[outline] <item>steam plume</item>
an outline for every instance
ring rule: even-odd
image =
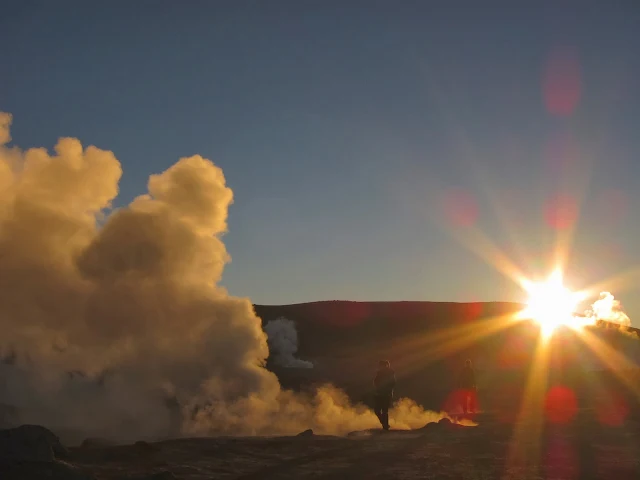
[[[624,312],[620,303],[610,292],[601,292],[599,299],[594,302],[586,313],[587,317],[592,319],[595,321],[606,321],[627,327],[631,325],[631,321],[627,314]]]
[[[269,350],[273,358],[275,364],[287,368],[313,368],[313,362],[302,360],[295,357],[298,347],[298,340],[297,331],[294,322],[283,317],[274,320],[267,322],[264,329],[267,334],[267,339]]]
[[[226,231],[227,210],[233,199],[221,169],[199,155],[183,158],[165,172],[149,177],[148,191],[123,208],[111,212],[111,201],[117,196],[122,167],[112,152],[90,146],[85,149],[78,139],[60,138],[52,155],[41,147],[25,151],[8,147],[11,115],[0,114],[0,351],[2,356],[0,394],[6,403],[19,407],[20,421],[65,427],[125,440],[165,435],[178,416],[177,427],[184,433],[217,434],[293,433],[311,427],[327,433],[340,433],[350,429],[378,426],[374,415],[363,407],[352,407],[343,393],[329,386],[306,398],[281,389],[276,376],[263,367],[268,354],[267,338],[248,298],[233,298],[217,285],[229,256],[220,238]],[[401,425],[415,425],[434,415],[404,400],[394,416]],[[173,419],[166,403],[173,398]]]

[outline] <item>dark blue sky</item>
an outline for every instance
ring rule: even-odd
[[[52,147],[61,135],[113,151],[125,168],[117,207],[145,191],[148,175],[164,170],[181,157],[199,153],[222,167],[235,196],[225,241],[233,258],[222,281],[234,295],[250,296],[257,303],[284,303],[326,299],[521,300],[519,287],[472,251],[491,252],[481,234],[529,275],[546,273],[553,263],[554,244],[575,226],[566,279],[576,289],[634,269],[640,262],[637,246],[640,175],[640,5],[633,1],[588,2],[288,1],[33,1],[2,2],[1,25],[0,109],[14,114],[13,138],[16,145]],[[621,284],[606,284],[632,314],[640,311],[634,277]]]

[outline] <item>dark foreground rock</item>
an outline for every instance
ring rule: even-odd
[[[299,437],[310,437],[314,436],[314,433],[312,429],[308,429],[296,435]]]
[[[470,432],[477,432],[478,426],[467,426],[457,423],[452,422],[449,418],[443,418],[437,422],[432,422],[427,424],[419,430],[422,434],[453,432],[465,431]]]
[[[69,458],[69,452],[62,444],[57,436],[44,427],[36,425],[24,425],[15,428],[0,430],[0,480],[37,480],[41,479],[56,480],[94,480],[92,476],[85,473],[75,467],[60,460]]]
[[[159,450],[158,446],[149,443],[145,441],[137,441],[134,443],[134,447],[136,451],[142,454],[145,453],[151,453],[155,452]]]
[[[69,452],[62,444],[57,436],[47,429],[41,426],[35,425],[22,425],[22,426],[10,429],[0,430],[0,462],[4,463],[15,462],[51,462],[57,459],[65,459],[69,458]]]
[[[151,474],[139,476],[129,477],[122,478],[121,480],[178,480],[178,478],[172,473],[168,471],[164,471]]]
[[[361,430],[349,432],[345,435],[349,438],[366,437],[376,436],[378,435],[382,436],[391,434],[395,434],[401,432],[408,432],[408,430],[396,430],[392,429],[388,430],[385,430],[381,428],[373,429]]]
[[[103,448],[113,446],[115,445],[115,443],[107,439],[95,437],[90,437],[92,438],[87,438],[81,443],[80,448]]]
[[[95,480],[95,478],[71,465],[58,461],[44,462],[29,461],[25,462],[0,462],[0,478],[3,480],[40,480],[44,479],[51,480]]]

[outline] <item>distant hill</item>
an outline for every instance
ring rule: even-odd
[[[412,397],[429,408],[441,408],[454,386],[457,373],[466,358],[472,358],[478,371],[480,388],[484,399],[496,407],[505,400],[513,407],[519,397],[535,358],[534,352],[540,340],[538,326],[529,321],[505,323],[504,328],[492,329],[496,318],[507,318],[523,308],[523,304],[503,302],[471,303],[429,302],[375,302],[323,301],[288,305],[254,305],[255,311],[264,323],[281,316],[295,321],[299,339],[298,357],[314,362],[316,367],[311,370],[285,369],[269,366],[278,376],[285,387],[297,389],[328,382],[344,389],[352,398],[366,402],[371,394],[371,379],[379,358],[390,359],[397,373],[399,395]],[[602,369],[602,362],[571,330],[557,331],[548,344],[550,355],[549,366],[550,384],[570,384],[578,392],[587,391],[592,381],[585,381],[585,372]],[[601,328],[604,324],[591,330],[615,350],[640,363],[640,341],[614,328]],[[616,382],[608,373],[603,381]],[[639,329],[628,329],[638,335]],[[593,393],[580,393],[588,397]]]
[[[469,303],[405,301],[389,302],[321,301],[316,302],[286,305],[254,305],[256,313],[265,323],[279,317],[285,317],[296,322],[300,341],[300,353],[310,355],[325,355],[327,348],[364,347],[382,346],[405,336],[424,333],[454,326],[467,324],[489,318],[516,312],[522,309],[522,304],[505,302]]]
[[[327,348],[362,347],[370,347],[383,346],[404,337],[419,334],[425,334],[448,328],[469,326],[475,323],[502,316],[507,316],[521,310],[525,305],[513,302],[478,302],[468,303],[413,301],[379,302],[334,301],[319,301],[306,303],[283,305],[254,305],[256,313],[264,323],[279,317],[284,317],[294,321],[297,326],[300,341],[299,350],[301,354],[314,355],[325,355]],[[629,332],[634,332],[640,336],[640,329],[628,328]]]

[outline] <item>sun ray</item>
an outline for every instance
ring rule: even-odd
[[[569,183],[562,188],[562,191],[569,193],[569,197],[575,202],[575,217],[572,222],[564,228],[556,229],[556,238],[554,252],[554,257],[555,264],[563,266],[568,263],[572,246],[574,241],[580,218],[582,209],[585,203],[590,185],[592,181],[593,169],[593,159],[581,154],[580,157],[583,162],[578,162],[579,168],[572,168],[568,178],[564,178],[565,183],[570,179]]]
[[[577,329],[576,331],[581,339],[625,386],[640,400],[640,385],[635,381],[625,376],[624,371],[637,370],[637,365],[604,341],[595,334],[587,329]]]
[[[624,290],[635,286],[640,280],[640,267],[634,267],[593,284],[585,288],[584,291],[591,295],[596,295],[605,290],[611,291],[616,290]]]
[[[461,351],[488,337],[517,324],[519,321],[514,314],[505,314],[474,322],[463,325],[448,328],[435,333],[431,333],[404,341],[400,345],[403,353],[401,354],[403,371],[408,374],[444,358]]]
[[[506,464],[507,469],[536,469],[539,460],[540,444],[544,420],[543,415],[544,401],[548,383],[549,353],[548,343],[541,340],[536,345],[525,387],[517,419],[514,428],[514,433],[509,448]],[[535,472],[526,471],[527,475]]]
[[[491,239],[477,228],[471,228],[461,232],[449,232],[452,237],[461,245],[474,254],[488,265],[493,267],[499,272],[516,283],[520,283],[525,277],[521,269],[502,251],[498,247]]]

